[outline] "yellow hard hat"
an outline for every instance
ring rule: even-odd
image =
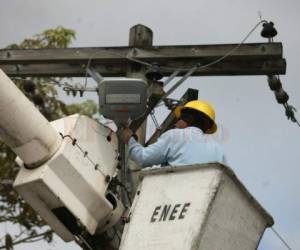
[[[217,130],[217,126],[215,122],[215,112],[213,107],[208,103],[204,101],[200,100],[194,100],[187,103],[183,106],[180,106],[176,107],[175,111],[175,115],[178,119],[181,115],[182,110],[187,109],[192,109],[200,112],[206,115],[213,123],[212,127],[205,132],[205,133],[210,134],[215,133]]]

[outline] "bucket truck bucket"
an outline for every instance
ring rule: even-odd
[[[266,227],[273,225],[273,219],[259,204],[251,195],[228,167],[218,164],[204,164],[200,165],[173,167],[168,167],[141,171],[142,179],[130,211],[129,221],[125,227],[120,246],[120,250],[155,250],[159,249],[170,250],[211,250],[215,249],[230,250],[251,250],[256,249]]]
[[[74,240],[73,235],[79,235],[82,229],[87,230],[92,236],[97,232],[101,232],[119,220],[123,212],[122,205],[113,194],[106,192],[111,179],[116,173],[116,167],[118,163],[118,140],[116,134],[106,127],[87,117],[78,115],[74,115],[61,119],[57,120],[51,123],[53,127],[60,135],[62,139],[61,145],[57,152],[45,163],[37,168],[33,169],[26,168],[20,158],[16,160],[21,167],[14,184],[15,189],[51,227],[63,240],[68,241]]]

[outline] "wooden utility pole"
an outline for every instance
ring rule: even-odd
[[[147,70],[147,67],[138,63],[132,63],[128,68],[127,77],[138,78],[144,79],[148,84],[148,106],[146,111],[143,116],[136,120],[131,123],[130,128],[137,134],[139,143],[144,144],[145,142],[146,135],[147,117],[151,111],[156,105],[164,93],[162,86],[155,81],[150,81],[144,77]],[[136,25],[130,29],[129,42],[129,47],[134,48],[133,53],[133,57],[137,49],[146,49],[152,47],[153,39],[153,34],[150,28],[140,25]],[[131,179],[132,185],[131,190],[132,197],[136,190],[139,180],[138,172],[141,168],[134,162],[129,160],[129,168],[131,172]]]
[[[129,39],[129,47],[135,48],[132,53],[134,54],[136,50],[137,49],[150,48],[152,47],[153,39],[153,34],[151,30],[151,29],[142,25],[135,25],[137,26],[133,26],[130,30]],[[147,69],[147,67],[138,63],[132,63],[128,68],[127,73],[127,77],[134,78],[139,78],[143,79],[148,82],[149,87],[151,86],[152,82],[148,81],[145,77],[145,73]],[[139,142],[143,144],[145,143],[146,125],[145,119],[144,119],[139,123],[141,124],[134,123],[130,126],[135,130],[137,130],[136,132],[138,136],[139,140]],[[153,93],[149,93],[148,97],[151,97],[149,96]]]
[[[285,74],[286,68],[286,63],[283,55],[281,43],[263,43],[243,44],[234,50],[239,44],[160,46],[153,46],[153,33],[147,26],[137,25],[130,29],[129,46],[125,47],[105,47],[83,48],[17,50],[7,49],[0,50],[0,68],[11,77],[25,77],[29,76],[42,77],[86,77],[86,67],[90,66],[105,77],[122,77],[141,78],[146,80],[148,84],[148,101],[146,113],[130,125],[131,129],[138,132],[140,143],[145,144],[146,120],[149,114],[161,99],[164,93],[162,85],[158,82],[145,79],[145,71],[157,64],[161,74],[166,77],[178,70],[178,76],[182,76],[196,65],[206,65],[227,55],[229,51],[233,51],[230,55],[217,63],[204,67],[198,67],[192,76],[259,75],[272,75]],[[174,122],[175,118],[171,112],[170,114],[146,144],[148,145],[156,141],[160,134],[170,128]],[[108,250],[117,249],[115,242],[101,245],[103,235],[94,237],[90,241],[94,249]],[[198,98],[198,90],[188,90],[182,98],[183,103]],[[131,169],[139,169],[136,165],[131,164]],[[135,177],[134,185],[138,184]]]

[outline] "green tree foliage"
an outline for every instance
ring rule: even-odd
[[[4,143],[0,141],[0,223],[10,223],[19,225],[20,233],[1,235],[0,249],[12,249],[15,244],[33,242],[43,240],[51,242],[53,237],[53,233],[45,223],[17,193],[13,190],[12,185],[15,178],[19,170],[19,166],[15,162],[15,155]],[[92,116],[97,112],[96,104],[92,101],[86,101],[80,104],[76,104],[68,105],[57,99],[58,95],[55,85],[62,85],[62,79],[42,78],[32,77],[30,78],[13,78],[14,82],[35,105],[46,118],[51,121],[70,114],[79,113]],[[11,49],[29,49],[52,48],[67,48],[75,37],[75,31],[59,27],[55,29],[50,29],[29,39],[26,39],[19,44],[13,44],[7,47]]]

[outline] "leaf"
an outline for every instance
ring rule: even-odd
[[[57,96],[57,90],[56,90],[54,85],[50,83],[46,83],[48,84],[43,84],[42,89],[43,87],[43,91],[47,94],[49,94],[54,97]]]
[[[78,113],[91,117],[97,112],[97,106],[94,101],[90,100],[88,100],[79,104],[73,104],[69,105],[66,107],[69,114],[73,114]]]

